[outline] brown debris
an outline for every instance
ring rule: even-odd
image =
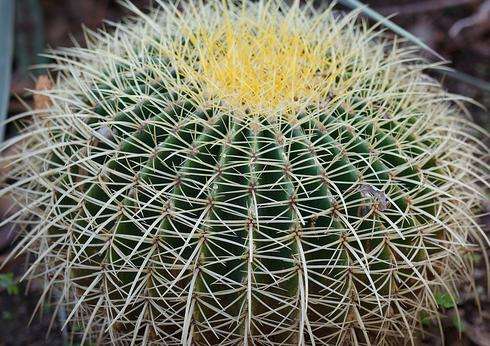
[[[22,150],[23,141],[14,144],[5,150],[0,155],[0,188],[5,184],[10,175],[10,172],[12,161]],[[18,228],[15,223],[9,222],[0,228],[0,253],[7,249],[16,237],[18,232]],[[0,221],[12,215],[20,209],[18,207],[10,194],[5,194],[0,197]],[[52,106],[52,102],[49,96],[36,93],[34,93],[34,110],[41,110],[46,109]],[[37,79],[35,87],[36,91],[40,91],[51,90],[53,86],[51,79],[47,76],[43,75]]]
[[[49,109],[52,105],[52,101],[50,97],[39,93],[35,93],[33,97],[34,99],[34,110]],[[42,91],[51,90],[53,87],[53,82],[49,77],[45,75],[40,75],[36,82],[35,89],[37,91]]]

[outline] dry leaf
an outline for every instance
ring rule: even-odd
[[[23,142],[21,141],[9,147],[2,151],[0,161],[0,186],[4,184],[9,175],[11,158],[20,153]],[[0,228],[0,251],[8,247],[16,236],[17,228],[14,224],[8,223]],[[0,199],[0,220],[1,220],[14,214],[18,209],[14,202],[9,194],[5,194]],[[40,94],[34,93],[34,110],[42,110],[51,107],[52,103],[50,97]],[[38,91],[51,90],[53,86],[51,79],[47,75],[42,75],[37,79],[35,89]]]
[[[34,96],[34,109],[38,110],[50,108],[52,104],[50,97],[41,94],[35,93]],[[40,75],[36,82],[35,90],[40,91],[51,90],[53,87],[53,83],[49,77],[45,75]]]

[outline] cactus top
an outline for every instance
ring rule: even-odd
[[[325,12],[317,15],[313,23],[298,15],[302,13],[299,8],[289,9],[287,15],[271,8],[275,5],[270,2],[259,7],[243,4],[254,9],[225,7],[222,11],[217,11],[201,20],[192,16],[186,20],[190,23],[196,23],[189,33],[183,32],[183,40],[189,40],[189,44],[175,46],[175,50],[170,52],[183,74],[197,83],[203,94],[222,101],[238,114],[294,114],[300,112],[307,104],[316,103],[326,98],[335,78],[339,73],[328,52],[333,47],[328,38],[332,36],[335,28],[329,25]]]
[[[309,6],[299,6],[297,1],[291,7],[282,1],[242,2],[212,1],[208,4],[186,3],[183,10],[168,6],[162,7],[155,24],[158,31],[149,43],[160,58],[165,59],[165,68],[183,78],[169,79],[168,89],[191,96],[194,102],[201,102],[205,108],[213,105],[228,109],[233,116],[255,115],[273,117],[285,117],[293,120],[310,106],[317,108],[325,106],[326,101],[333,98],[348,108],[358,101],[352,93],[366,91],[372,98],[381,97],[393,82],[411,84],[414,76],[399,64],[403,61],[417,60],[411,53],[411,48],[400,48],[396,42],[388,39],[380,32],[372,31],[354,24],[357,13],[353,12],[340,18],[340,14],[334,14],[331,8],[321,11]],[[372,80],[379,70],[386,72],[381,80]]]

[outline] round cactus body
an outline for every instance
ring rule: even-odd
[[[462,117],[457,97],[444,92],[439,84],[422,73],[428,65],[414,55],[415,49],[404,47],[356,19],[356,13],[344,14],[266,0],[235,5],[215,0],[205,4],[160,5],[145,15],[132,7],[138,16],[114,27],[114,33],[87,32],[88,48],[64,49],[53,53],[58,74],[54,89],[45,92],[53,105],[33,117],[23,134],[6,144],[19,143],[22,153],[8,159],[14,162],[11,174],[15,181],[1,193],[12,193],[23,207],[25,234],[16,248],[36,254],[30,275],[43,278],[47,290],[56,292],[59,306],[68,307],[69,319],[81,326],[83,342],[126,344],[205,345],[394,344],[417,339],[422,316],[437,317],[437,295],[456,297],[456,284],[462,279],[471,280],[471,264],[467,256],[482,237],[476,217],[488,168],[480,156],[486,149],[476,136],[477,129]]]

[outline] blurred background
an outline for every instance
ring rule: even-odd
[[[490,15],[490,0],[364,0],[363,2],[383,15],[395,15],[391,20],[415,35],[448,60],[448,65],[458,71],[453,75],[435,75],[449,91],[468,96],[484,106],[468,105],[476,123],[485,128],[490,129]],[[33,89],[37,76],[43,72],[34,70],[31,66],[49,62],[38,54],[48,47],[72,46],[76,41],[83,45],[83,26],[93,30],[102,27],[105,20],[117,21],[129,12],[115,0],[12,0],[15,5],[15,17],[12,62],[12,75],[8,105],[8,115],[14,115],[25,110],[33,101],[26,89]],[[46,305],[37,309],[38,313],[30,320],[43,290],[40,284],[34,281],[29,285],[18,283],[26,259],[20,257],[12,261],[0,271],[0,345],[57,345],[76,344],[67,331],[60,331],[65,316]],[[462,300],[455,306],[448,304],[441,306],[447,316],[443,322],[444,335],[440,337],[437,325],[430,321],[424,321],[428,329],[437,335],[424,341],[428,345],[440,345],[443,341],[448,345],[490,345],[490,302],[484,283],[484,265],[480,255],[475,255],[477,288],[480,292],[481,314],[471,294],[465,295],[463,286]],[[6,258],[11,246],[12,234],[0,231],[0,264]],[[5,216],[9,208],[9,201],[0,199],[0,219]],[[153,0],[131,0],[140,8],[147,8]],[[0,29],[6,14],[0,12]],[[9,127],[7,136],[14,135],[14,129]],[[327,0],[315,0],[319,6]],[[463,319],[458,322],[456,310]],[[0,36],[0,40],[7,40],[6,36]],[[425,55],[434,61],[435,56]],[[0,58],[8,52],[0,52]],[[0,0],[0,4],[11,0]]]

